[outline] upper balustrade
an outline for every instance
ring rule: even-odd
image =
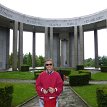
[[[72,18],[59,18],[55,19],[49,18],[43,18],[31,16],[20,13],[10,9],[0,4],[0,15],[9,19],[18,21],[19,22],[20,22],[31,25],[45,27],[69,27],[83,25],[89,24],[101,21],[107,19],[107,9],[104,10],[90,15],[80,17]]]

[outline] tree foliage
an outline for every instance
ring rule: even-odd
[[[94,64],[94,59],[90,58],[86,59],[84,62],[84,66],[87,67],[94,67],[95,63]]]
[[[30,52],[28,54],[27,52],[24,56],[23,54],[23,64],[28,65],[31,67],[32,65],[32,56]],[[35,63],[36,67],[39,67],[44,66],[44,57],[42,56],[37,56],[36,54],[35,59]],[[9,65],[11,68],[12,64],[12,60],[13,54],[12,52],[9,56]]]
[[[95,65],[95,59],[89,58],[87,59],[85,59],[84,64],[84,66],[89,67],[94,67]],[[104,56],[100,57],[99,55],[98,59],[99,61],[99,65],[102,66],[107,66],[107,56]]]
[[[102,56],[104,57],[99,57],[99,65],[103,66],[107,66],[107,56]]]

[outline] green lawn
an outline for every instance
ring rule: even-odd
[[[15,107],[20,104],[24,102],[25,101],[26,101],[32,97],[38,94],[36,93],[35,89],[35,85],[34,84],[26,83],[27,84],[23,83],[13,83],[15,84],[11,83],[12,86],[13,84],[13,90],[14,88],[13,93],[13,98],[12,103],[12,107]],[[0,86],[3,84],[5,83],[0,83]]]
[[[12,106],[14,107],[19,104],[22,103],[33,96],[36,95],[35,88],[34,84],[24,84],[20,83],[16,84],[17,83],[13,84],[14,86],[14,90],[13,97]],[[78,86],[72,88],[87,102],[87,103],[93,107],[98,107],[96,99],[96,88],[99,87],[107,86],[107,84],[105,85],[94,85]],[[15,71],[17,72],[13,71],[15,72],[0,72],[0,78],[4,78],[17,79],[34,79],[34,75],[33,72],[23,72]],[[91,76],[92,80],[107,80],[107,73],[97,72],[99,73],[93,74]],[[77,73],[76,71],[75,73]]]
[[[14,85],[13,99],[12,103],[12,107],[16,107],[16,105],[20,105],[18,104],[22,103],[32,97],[36,95],[35,87],[34,84],[26,83],[27,84],[23,83],[15,83],[13,84],[12,82],[13,87]],[[30,80],[34,79],[34,73],[32,72],[25,72],[15,71],[13,72],[0,72],[0,78],[3,79],[3,78],[6,79],[20,79],[25,80],[23,79]],[[0,85],[3,84],[5,83],[0,83]]]
[[[93,107],[98,107],[96,97],[97,99],[96,94],[96,89],[99,87],[107,86],[107,84],[104,85],[102,84],[98,85],[93,85],[79,86],[73,87],[73,88],[86,102]],[[100,81],[107,80],[107,73],[97,72],[99,73],[91,74],[91,79],[94,80],[100,80],[98,81],[102,80]]]
[[[34,79],[34,73],[32,72],[23,72],[17,71],[13,71],[11,72],[0,72],[0,78],[3,79],[1,78],[12,79]]]
[[[14,106],[21,104],[19,103],[23,103],[23,102],[28,100],[30,98],[36,95],[35,88],[34,84],[14,84],[14,88],[13,99],[12,103],[13,107],[16,107]]]
[[[97,99],[96,95],[96,91],[97,87],[100,87],[107,86],[107,84],[105,85],[91,85],[81,86],[71,87],[86,101],[90,106],[94,107],[98,107],[97,102],[97,101],[96,97]]]
[[[92,76],[92,80],[107,80],[107,73],[99,72],[98,73],[92,74],[91,78]]]

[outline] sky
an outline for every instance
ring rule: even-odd
[[[107,0],[0,0],[0,3],[5,6],[18,12],[32,16],[44,18],[71,18],[83,16],[92,14],[96,12],[103,11],[101,10],[107,9]],[[94,32],[92,31],[88,32],[85,32],[84,35],[84,57],[85,59],[90,58],[94,58]],[[103,29],[98,31],[98,50],[99,56],[107,56],[107,47],[104,46],[107,46],[107,29]],[[24,32],[24,39],[23,48],[24,54],[30,52],[32,52],[32,33],[30,32]],[[36,53],[38,56],[40,55],[44,56],[44,34],[38,33],[36,35],[37,42],[36,40]],[[10,52],[12,51],[12,36],[11,37]],[[9,33],[12,35],[12,31]]]

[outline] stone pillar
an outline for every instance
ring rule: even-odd
[[[6,60],[5,69],[9,69],[9,53],[10,41],[10,29],[8,28],[6,28],[6,33],[5,31],[6,35],[9,35],[7,36],[6,37],[6,49],[5,47],[6,50],[6,54],[5,52],[6,56]],[[4,36],[3,34],[2,36]],[[3,48],[3,47],[2,46],[2,48]],[[4,55],[4,54],[3,53],[3,55]],[[3,59],[3,61],[4,61],[4,60]]]
[[[20,71],[21,67],[22,63],[23,65],[23,23],[20,22],[19,25],[19,46],[18,59],[18,68]]]
[[[66,59],[67,57],[66,61],[67,59],[66,63],[66,67],[69,67],[70,60],[69,53],[70,49],[69,48],[69,37],[68,40],[66,42]]]
[[[45,27],[45,57],[46,59],[50,57],[49,55],[50,53],[49,49],[50,51],[49,46],[50,46],[49,39],[48,27]]]
[[[57,40],[57,67],[60,67],[60,40],[59,35],[58,33]]]
[[[69,36],[69,66],[72,67],[73,63],[74,51],[74,33],[70,33]]]
[[[74,26],[74,50],[73,48],[74,51],[72,56],[73,56],[72,60],[73,58],[72,63],[73,61],[72,66],[72,67],[76,68],[76,67],[78,63],[78,56],[77,58],[78,53],[77,48],[78,50],[78,43],[77,45],[78,37],[77,39],[78,35],[78,31],[77,26]]]
[[[78,42],[79,40],[78,47],[78,63],[79,65],[83,65],[84,63],[84,36],[83,27],[81,26],[79,26],[79,36],[78,40],[79,38]]]
[[[67,47],[66,43],[67,45],[67,40],[65,39],[63,40],[61,40],[61,65],[65,67],[67,63],[67,53],[66,55],[67,51]]]
[[[53,27],[50,27],[50,58],[54,59],[53,58]]]
[[[35,53],[36,47],[36,39],[35,32],[33,32],[32,42],[33,40],[32,45],[32,68],[35,68],[35,59],[36,51]]]
[[[61,45],[61,66],[65,66],[65,67],[69,66],[69,36],[68,32],[62,32],[60,33]]]
[[[9,68],[9,44],[10,34],[9,36],[10,32],[9,34],[10,30],[9,28],[1,27],[0,28],[0,71],[3,70],[5,70]]]
[[[60,43],[59,34],[58,33],[54,33],[53,40],[54,41],[53,48],[53,54],[54,66],[56,67],[60,66]]]
[[[15,71],[17,70],[17,43],[18,29],[18,22],[16,21],[14,21],[13,30],[13,57],[12,66],[12,70]]]
[[[95,29],[94,32],[94,39],[95,51],[95,68],[98,68],[99,66],[98,53],[98,40],[97,29]]]

